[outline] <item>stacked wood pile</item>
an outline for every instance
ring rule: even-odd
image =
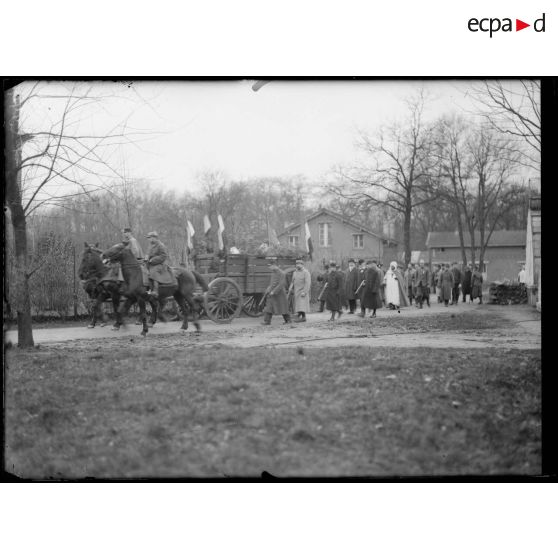
[[[527,304],[527,292],[526,287],[517,283],[503,282],[491,282],[489,289],[489,304],[496,304],[506,305],[513,304]]]

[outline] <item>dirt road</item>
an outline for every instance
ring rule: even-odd
[[[526,349],[541,348],[541,328],[540,313],[528,305],[502,306],[468,304],[446,307],[433,302],[430,308],[403,308],[400,314],[386,309],[378,310],[376,318],[362,318],[344,313],[340,320],[330,323],[328,312],[308,314],[306,323],[300,324],[284,325],[281,316],[274,316],[271,326],[261,326],[261,319],[249,318],[240,318],[229,324],[216,324],[208,320],[202,320],[202,333],[197,335],[192,325],[187,332],[179,330],[179,322],[157,323],[145,339],[139,336],[141,328],[128,319],[128,324],[119,331],[112,331],[110,326],[89,329],[84,327],[34,329],[35,344],[61,344],[79,347],[81,343],[101,341],[109,344],[121,338],[147,346],[189,343],[204,345],[218,344],[239,347],[287,347],[300,346],[325,347],[336,346],[466,348],[481,348],[492,347]],[[438,315],[442,319],[452,318],[457,325],[466,318],[468,326],[459,331],[436,331],[436,327],[406,328],[406,324],[422,320],[425,324],[428,318],[435,327]],[[502,321],[502,327],[481,328],[483,320],[489,319],[498,324],[495,318]],[[6,340],[17,344],[17,331],[7,331]],[[478,318],[479,330],[473,325]]]

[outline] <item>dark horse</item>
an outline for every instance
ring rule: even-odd
[[[113,300],[112,301],[115,313],[117,312],[121,296],[117,281],[107,279],[109,268],[103,264],[101,257],[102,250],[95,245],[85,243],[85,248],[80,266],[77,274],[82,281],[83,288],[93,301],[92,314],[92,318],[88,328],[94,328],[99,317],[102,319],[101,327],[106,325],[105,317],[102,312],[102,303],[109,299]]]
[[[141,316],[143,300],[143,310],[142,323],[145,316],[145,302],[149,302],[153,308],[152,323],[156,323],[160,301],[173,296],[183,313],[183,321],[181,329],[188,329],[188,307],[192,310],[193,321],[197,331],[201,331],[198,319],[197,305],[193,295],[197,282],[204,292],[208,290],[208,286],[205,280],[199,273],[182,268],[173,268],[174,273],[178,284],[170,286],[164,285],[159,285],[159,299],[155,298],[148,292],[143,279],[143,273],[140,265],[132,253],[124,243],[119,243],[104,252],[103,257],[112,261],[120,261],[124,280],[124,293],[125,301],[121,303],[117,313],[117,319],[116,330],[122,323],[122,315],[126,313],[133,302],[139,302]]]

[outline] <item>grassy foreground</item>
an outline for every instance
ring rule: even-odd
[[[94,344],[81,350],[46,348],[8,351],[5,384],[6,470],[24,478],[222,477],[229,476],[259,476],[264,470],[276,476],[354,476],[472,474],[539,474],[541,466],[540,351],[492,350],[371,349],[367,348],[313,349],[234,349],[223,347],[124,347],[106,352]]]

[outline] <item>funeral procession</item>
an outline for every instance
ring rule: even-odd
[[[67,80],[22,81],[5,90],[5,192],[4,313],[5,473],[23,480],[200,478],[354,478],[542,474],[541,389],[541,95],[547,82],[520,79],[291,81],[285,80],[92,82]]]

